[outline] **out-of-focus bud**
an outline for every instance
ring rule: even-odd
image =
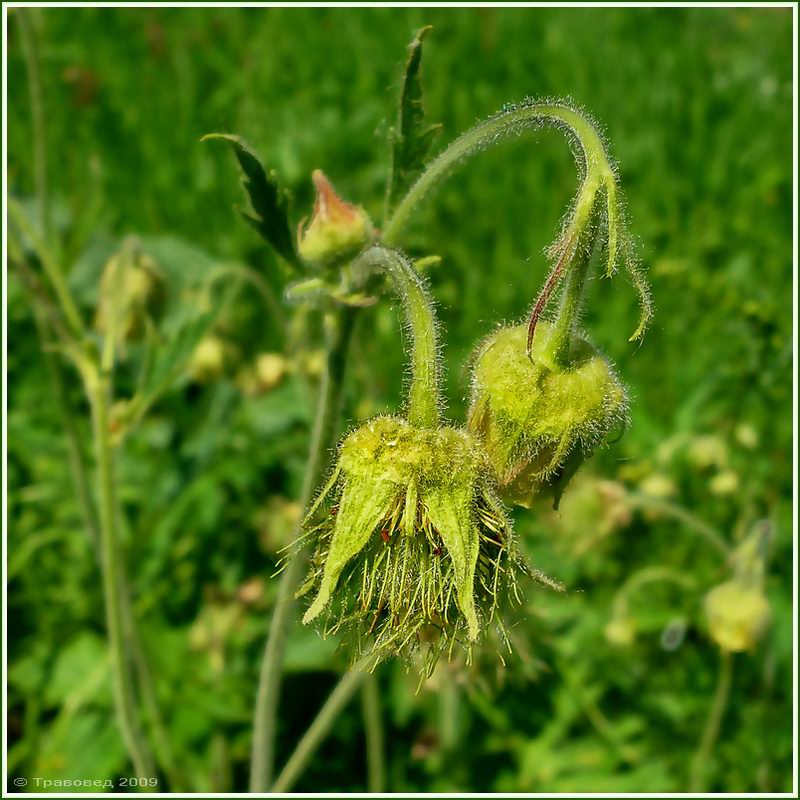
[[[213,335],[208,335],[201,340],[191,357],[188,368],[188,373],[192,380],[201,383],[209,383],[219,378],[224,373],[228,350],[226,343],[221,339]]]
[[[501,328],[487,339],[480,348],[475,363],[468,428],[482,440],[494,467],[503,499],[527,507],[537,495],[552,490],[557,502],[566,481],[594,451],[614,426],[624,423],[627,415],[626,393],[608,361],[586,341],[576,336],[572,338],[568,362],[565,366],[550,363],[543,354],[551,329],[550,323],[540,322],[537,328],[530,359],[526,353],[527,325]]]
[[[604,628],[604,635],[607,641],[614,646],[623,647],[628,647],[634,643],[636,635],[636,630],[634,620],[627,616],[614,615],[609,621]]]
[[[292,542],[301,518],[302,510],[299,504],[280,496],[273,496],[256,512],[254,522],[259,532],[259,540],[262,547],[265,551],[275,556]]]
[[[740,483],[738,473],[732,470],[726,470],[714,476],[711,480],[709,484],[710,491],[716,495],[727,495],[734,494],[739,488]]]
[[[572,556],[580,558],[618,530],[625,528],[632,521],[632,512],[624,486],[617,482],[598,480],[587,476],[577,479],[559,507],[558,514],[553,513],[552,527],[558,534],[558,539],[565,545]]]
[[[732,652],[738,652],[752,649],[765,631],[770,620],[770,607],[763,590],[767,553],[772,527],[768,520],[758,522],[735,549],[730,561],[734,578],[712,589],[706,596],[705,607],[709,630],[712,637],[722,648]]]
[[[673,479],[663,473],[657,472],[651,474],[644,479],[639,487],[642,494],[655,499],[667,499],[673,497],[677,494],[677,487]]]
[[[305,229],[301,226],[298,232],[298,252],[304,260],[314,265],[323,266],[355,254],[374,239],[374,229],[368,216],[362,208],[346,202],[339,197],[326,177],[320,170],[315,170],[312,175],[317,194],[312,219]]]
[[[120,252],[111,257],[104,268],[100,282],[98,302],[94,326],[100,333],[107,334],[112,333],[119,344],[139,337],[143,331],[145,317],[156,315],[163,296],[164,282],[158,266],[152,258],[130,247],[124,247]]]
[[[739,652],[752,649],[765,631],[770,618],[770,606],[760,587],[747,584],[743,581],[735,579],[716,586],[705,597],[705,609],[710,635],[720,647],[731,652]]]
[[[286,374],[287,368],[287,363],[285,357],[278,353],[260,353],[256,360],[256,375],[258,384],[258,388],[262,391],[268,391],[278,385]]]
[[[757,447],[759,440],[758,434],[754,427],[746,423],[739,424],[735,431],[735,436],[738,443],[743,447],[751,450]]]
[[[722,469],[728,464],[728,447],[723,439],[715,435],[704,435],[694,439],[689,446],[687,454],[689,461],[699,469],[706,469],[713,468]]]

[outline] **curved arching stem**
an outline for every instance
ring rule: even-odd
[[[398,205],[383,229],[382,240],[387,246],[395,244],[417,206],[443,179],[472,156],[500,142],[546,125],[552,125],[565,132],[575,144],[576,160],[582,179],[562,232],[549,250],[556,263],[533,307],[530,318],[529,354],[537,320],[560,281],[570,270],[574,255],[579,252],[579,242],[588,228],[602,218],[606,256],[605,276],[610,276],[614,272],[620,250],[624,252],[624,263],[638,295],[641,308],[640,322],[631,339],[641,338],[651,314],[649,291],[630,253],[621,216],[617,178],[601,137],[592,121],[580,111],[563,103],[529,101],[519,105],[508,107],[464,133],[432,161]],[[571,298],[580,298],[583,280],[569,288]]]
[[[473,127],[458,138],[433,160],[398,205],[384,228],[382,239],[387,245],[395,244],[415,208],[442,179],[471,156],[509,138],[515,137],[548,124],[565,131],[577,143],[576,158],[584,183],[591,179],[613,188],[608,202],[614,206],[608,228],[613,231],[609,243],[609,264],[614,265],[617,250],[616,177],[607,157],[600,135],[590,121],[580,112],[561,103],[541,102],[530,102],[505,110]]]

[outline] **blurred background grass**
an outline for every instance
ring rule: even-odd
[[[283,280],[272,257],[231,209],[242,198],[230,153],[198,138],[219,129],[242,134],[293,191],[296,222],[311,208],[310,170],[322,167],[343,195],[380,217],[400,68],[413,30],[432,23],[423,65],[427,111],[445,126],[441,145],[506,102],[530,96],[571,96],[602,124],[620,169],[632,229],[653,288],[656,319],[642,346],[628,344],[638,309],[625,277],[592,282],[583,324],[632,388],[634,422],[622,441],[599,454],[568,492],[559,515],[544,506],[515,515],[517,530],[535,564],[569,584],[567,596],[531,588],[516,654],[500,672],[491,657],[469,677],[445,669],[421,692],[397,664],[381,671],[390,791],[682,791],[711,704],[720,658],[702,619],[702,597],[728,574],[720,556],[694,533],[687,511],[735,543],[760,524],[772,529],[767,588],[774,623],[752,652],[735,656],[732,693],[707,771],[710,790],[787,792],[791,787],[791,11],[783,9],[208,9],[50,9],[32,14],[42,62],[49,183],[75,287],[90,264],[128,233],[189,244],[216,260],[254,265],[279,296]],[[224,346],[223,368],[185,376],[126,445],[120,472],[136,610],[179,762],[196,790],[244,790],[258,660],[276,589],[270,574],[295,519],[320,342],[313,317],[265,312],[258,294],[245,292],[221,318],[214,335]],[[72,493],[63,440],[25,296],[12,275],[9,286],[9,768],[24,777],[103,778],[126,774],[125,758],[110,706],[99,578]],[[450,416],[463,420],[470,351],[498,322],[523,316],[545,273],[543,253],[576,186],[574,164],[560,134],[543,131],[479,156],[420,209],[404,246],[443,257],[430,276],[444,322]],[[361,314],[344,407],[346,423],[398,407],[404,361],[394,309],[387,303]],[[278,754],[284,758],[335,680],[336,645],[298,627],[292,635]],[[14,11],[9,20],[8,152],[10,192],[24,198],[34,193],[29,100]],[[365,788],[360,712],[352,704],[297,789],[356,792]],[[655,580],[631,594],[622,637],[610,623],[624,582],[654,567],[689,576],[691,588]],[[287,341],[296,343],[291,360],[260,359],[264,353],[280,353]],[[460,742],[457,758],[447,744],[454,729]]]

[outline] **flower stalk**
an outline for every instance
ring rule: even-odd
[[[138,778],[145,779],[154,777],[154,760],[141,728],[134,685],[131,660],[126,643],[126,623],[120,587],[124,585],[124,571],[120,549],[114,468],[114,453],[111,441],[109,411],[111,400],[111,384],[109,372],[102,370],[87,370],[84,376],[92,412],[97,464],[97,486],[100,528],[100,547],[103,588],[110,652],[113,689],[118,720],[124,741]]]
[[[537,320],[560,281],[570,270],[576,254],[590,256],[593,242],[592,229],[602,227],[606,261],[605,276],[614,274],[620,253],[639,298],[641,311],[639,323],[630,340],[641,339],[651,316],[649,290],[631,255],[624,227],[617,177],[597,128],[584,113],[564,103],[528,100],[518,105],[507,105],[502,111],[465,132],[432,161],[398,205],[383,229],[382,241],[389,246],[395,244],[415,209],[446,176],[472,156],[501,142],[547,125],[563,130],[574,144],[576,161],[582,177],[581,183],[560,235],[547,251],[556,263],[532,311],[529,324],[528,348],[529,354]],[[585,274],[578,276],[566,294],[568,312],[579,299]],[[578,260],[579,271],[587,267]],[[563,341],[559,338],[558,346],[563,350]]]
[[[278,593],[262,660],[255,705],[250,780],[250,792],[264,792],[269,790],[274,770],[276,724],[282,677],[282,667],[290,623],[293,619],[293,597],[305,567],[305,553],[299,552],[290,560],[281,576]],[[310,503],[317,486],[327,467],[330,451],[336,439],[347,354],[356,316],[355,309],[343,307],[334,314],[329,327],[326,367],[319,393],[316,416],[304,479],[301,502],[304,508]]]
[[[382,271],[387,274],[397,295],[401,298],[408,327],[411,333],[411,377],[408,393],[407,419],[412,425],[422,428],[434,428],[439,424],[441,401],[439,379],[439,365],[437,347],[437,330],[432,303],[422,279],[409,260],[396,251],[381,246],[373,246],[366,250],[354,263],[354,268]]]

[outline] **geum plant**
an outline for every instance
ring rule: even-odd
[[[396,126],[391,132],[391,168],[385,197],[383,226],[376,230],[364,209],[341,200],[320,170],[312,174],[318,195],[311,220],[293,238],[288,218],[288,195],[239,137],[212,133],[207,138],[228,141],[239,162],[252,209],[241,214],[267,240],[294,278],[284,292],[288,303],[314,304],[326,318],[327,356],[302,501],[307,510],[301,529],[283,564],[279,594],[265,649],[255,713],[250,790],[289,790],[347,699],[381,660],[400,655],[428,675],[439,657],[462,647],[469,654],[490,632],[504,640],[503,608],[518,599],[528,577],[562,588],[525,562],[516,546],[505,503],[528,505],[537,494],[552,493],[556,504],[569,478],[615,428],[625,428],[628,398],[612,364],[588,340],[577,324],[585,283],[594,263],[601,260],[607,277],[622,263],[638,293],[643,314],[631,340],[641,338],[651,314],[647,286],[639,272],[625,227],[618,178],[595,123],[571,102],[527,99],[474,126],[428,162],[428,154],[440,127],[427,122],[422,105],[420,69],[423,28],[409,46]],[[445,422],[440,386],[440,329],[422,270],[432,256],[410,257],[397,247],[413,212],[451,172],[487,148],[547,125],[567,134],[582,180],[547,256],[553,265],[525,323],[498,329],[477,347],[467,428]],[[386,282],[402,304],[410,345],[405,411],[401,416],[379,416],[344,436],[331,470],[326,460],[337,436],[337,418],[349,342],[359,307],[374,303]],[[303,623],[319,623],[324,634],[347,632],[353,668],[342,679],[277,779],[273,779],[274,743],[282,661],[294,597],[308,598]]]

